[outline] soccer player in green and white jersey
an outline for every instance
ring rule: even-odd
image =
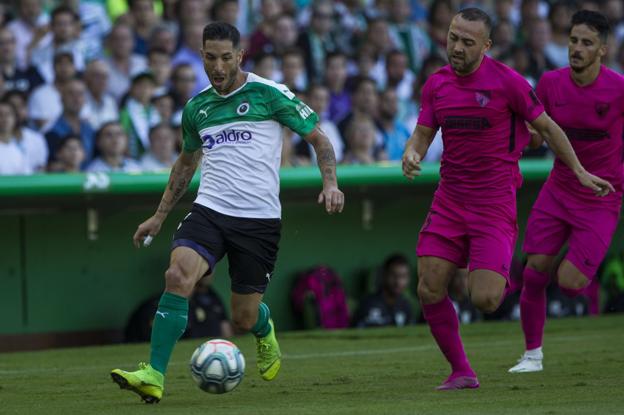
[[[185,106],[182,119],[183,135],[183,150],[171,171],[170,178],[156,213],[140,225],[132,238],[136,247],[157,234],[169,212],[185,192],[200,161],[201,178],[199,191],[191,212],[184,218],[174,236],[169,267],[165,274],[166,286],[156,313],[152,330],[150,364],[139,363],[139,370],[132,372],[115,369],[110,374],[117,384],[138,394],[147,403],[158,403],[164,391],[164,377],[173,347],[186,328],[188,311],[188,299],[196,283],[205,275],[213,271],[217,262],[227,253],[230,265],[232,321],[239,330],[252,332],[257,340],[257,364],[261,377],[266,380],[273,380],[280,369],[281,355],[269,309],[262,299],[273,272],[280,235],[279,171],[282,141],[281,124],[303,136],[314,147],[322,177],[323,188],[318,198],[329,214],[343,211],[344,196],[337,186],[335,154],[329,140],[318,126],[318,116],[284,86],[239,69],[244,52],[239,47],[240,35],[236,28],[226,23],[216,22],[207,25],[203,32],[202,58],[211,85],[190,100]]]

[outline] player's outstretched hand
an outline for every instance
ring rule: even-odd
[[[343,211],[344,201],[345,201],[343,192],[339,190],[336,186],[329,186],[331,187],[324,188],[318,197],[318,203],[320,204],[324,202],[327,213],[331,214],[335,213],[339,213]]]
[[[402,167],[403,175],[407,178],[411,180],[415,177],[420,175],[421,169],[421,159],[420,154],[411,148],[406,148],[402,160]]]
[[[605,196],[611,192],[615,192],[615,190],[611,183],[607,181],[589,173],[585,171],[585,172],[579,175],[578,178],[582,185],[586,187],[590,188],[594,191],[597,196]]]
[[[162,225],[162,220],[156,217],[157,216],[152,216],[144,222],[139,225],[133,237],[133,241],[134,245],[138,248],[142,246],[142,245],[147,247],[151,242],[152,238],[158,234]]]

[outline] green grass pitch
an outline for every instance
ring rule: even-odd
[[[462,334],[468,354],[481,382],[481,389],[438,393],[433,389],[448,375],[448,367],[434,343],[427,326],[422,325],[406,328],[278,333],[284,356],[281,373],[274,382],[264,382],[256,372],[253,339],[250,335],[232,339],[246,356],[247,372],[240,386],[230,394],[210,395],[198,389],[191,379],[187,364],[192,351],[202,341],[198,339],[180,342],[176,348],[169,368],[163,400],[157,405],[143,405],[137,395],[119,389],[110,379],[109,371],[113,368],[133,369],[139,361],[148,358],[148,344],[65,349],[39,352],[0,354],[0,413],[5,414],[203,414],[269,415],[394,414],[624,414],[624,315],[608,317],[550,320],[546,326],[544,372],[528,374],[508,374],[507,370],[524,350],[519,322],[481,323],[462,327]]]

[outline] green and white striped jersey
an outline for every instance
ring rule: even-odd
[[[296,98],[286,86],[249,73],[246,82],[238,89],[225,96],[221,96],[210,86],[188,101],[184,109],[182,118],[183,140],[183,150],[187,152],[202,151],[200,187],[195,202],[226,215],[249,218],[281,218],[281,208],[279,197],[279,172],[281,157],[282,141],[281,124],[303,136],[309,134],[318,122],[318,116],[305,104]]]

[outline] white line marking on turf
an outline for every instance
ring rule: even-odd
[[[324,358],[366,356],[384,354],[406,353],[437,349],[437,345],[431,341],[427,344],[412,346],[378,349],[350,350],[295,354],[283,354],[284,360],[302,360]],[[63,367],[48,368],[0,369],[0,375],[24,375],[54,373],[58,374],[75,373],[80,373],[89,370],[110,370],[114,368],[109,364],[104,365],[84,365],[79,367],[61,368]],[[523,343],[516,340],[496,340],[476,343],[468,342],[468,348],[489,347],[487,348],[505,347],[517,345],[519,351]],[[552,335],[548,337],[549,342],[555,342],[557,341],[568,342],[596,337],[602,339],[603,335],[597,332],[595,335],[572,336],[564,335]],[[116,367],[123,367],[132,368],[136,366],[136,362],[125,364],[120,364]],[[179,366],[186,365],[189,363],[183,362],[171,362],[168,366]],[[253,363],[255,358],[245,359],[249,363]]]

